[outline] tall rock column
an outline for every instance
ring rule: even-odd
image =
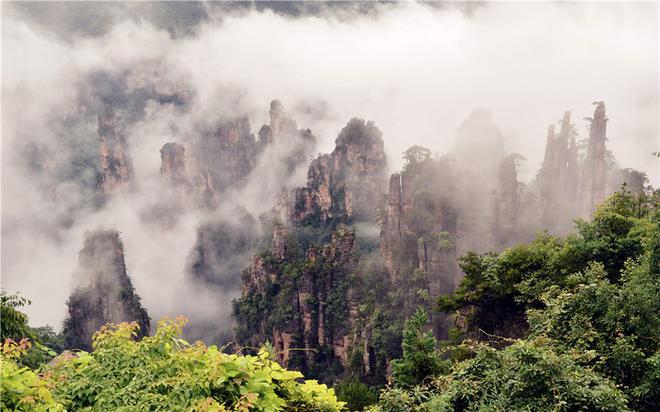
[[[563,116],[559,133],[555,134],[554,125],[549,126],[544,160],[539,176],[541,203],[541,220],[544,229],[548,229],[558,234],[565,234],[571,231],[573,226],[573,219],[579,214],[577,186],[579,179],[577,167],[577,148],[575,140],[575,132],[571,122],[571,111],[566,111]]]
[[[140,298],[135,292],[125,266],[123,245],[117,231],[100,229],[86,234],[83,248],[79,255],[79,263],[75,276],[78,286],[71,295],[67,303],[68,313],[63,332],[67,348],[74,349],[92,350],[92,336],[100,327],[109,322],[115,323],[136,321],[140,325],[139,336],[149,335],[150,321],[147,312],[140,303]]]
[[[517,238],[518,219],[520,207],[520,184],[517,178],[517,162],[520,158],[520,155],[513,154],[506,157],[501,161],[498,172],[498,184],[495,199],[494,224],[492,236],[494,250],[501,250],[516,243]]]
[[[582,179],[582,217],[589,217],[599,203],[600,203],[606,198],[607,172],[607,166],[606,157],[607,153],[606,144],[606,128],[607,122],[606,111],[604,102],[593,102],[596,106],[593,118],[589,118],[590,126],[589,137],[586,156],[583,166]]]
[[[338,222],[375,221],[377,208],[385,189],[387,177],[387,165],[381,131],[372,123],[354,117],[340,132],[335,142],[335,149],[331,154],[318,156],[309,166],[307,186],[294,190],[291,220],[298,224],[311,224],[316,226],[328,223],[331,220]]]
[[[160,149],[161,159],[161,166],[160,173],[167,181],[176,186],[183,185],[187,185],[188,179],[186,169],[186,160],[185,149],[182,145],[175,143],[167,143]]]
[[[381,254],[385,262],[385,265],[392,280],[396,279],[400,271],[400,260],[395,257],[396,252],[395,249],[401,241],[402,232],[401,229],[402,207],[402,185],[401,176],[398,172],[391,175],[389,183],[389,190],[387,198],[387,204],[384,219],[381,223],[382,227],[381,234]]]
[[[126,143],[124,135],[118,129],[114,114],[111,108],[103,106],[99,111],[98,116],[98,134],[100,142],[99,152],[100,158],[100,167],[101,171],[97,183],[102,192],[107,194],[115,191],[120,187],[132,180],[134,172],[131,161],[126,152]]]

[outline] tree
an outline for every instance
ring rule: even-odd
[[[431,151],[424,147],[418,145],[414,145],[408,149],[403,153],[404,164],[404,168],[407,168],[409,165],[413,165],[431,159]]]
[[[28,305],[32,302],[18,294],[8,294],[3,288],[0,292],[0,343],[7,339],[11,339],[15,341],[19,341],[24,338],[32,338],[33,334],[28,324],[28,316],[18,309]]]
[[[433,334],[429,329],[429,317],[425,310],[420,308],[406,321],[403,333],[403,340],[402,344],[403,354],[403,358],[392,362],[393,375],[393,379],[396,386],[407,387],[411,387],[419,384],[423,382],[428,378],[433,378],[443,371],[445,365],[437,351],[437,342]]]
[[[69,410],[106,411],[113,410],[143,410],[266,411],[301,411],[329,412],[342,410],[344,403],[337,400],[333,390],[314,381],[298,381],[303,375],[299,372],[286,370],[272,360],[270,353],[262,349],[256,357],[224,353],[215,346],[207,347],[200,342],[192,345],[180,338],[185,319],[160,321],[154,336],[135,341],[138,327],[136,323],[103,326],[95,335],[93,353],[80,352],[48,369],[45,377],[52,386],[55,398]]]
[[[20,365],[19,358],[24,357],[32,344],[25,338],[17,343],[8,338],[1,346],[0,359],[0,409],[10,411],[55,412],[64,411],[63,405],[55,400],[47,382],[40,378],[38,374],[29,368]]]

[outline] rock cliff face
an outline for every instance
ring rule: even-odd
[[[304,251],[299,250],[295,238],[291,237],[283,225],[275,225],[273,229],[272,246],[271,251],[253,256],[250,266],[243,274],[243,299],[236,304],[235,313],[242,326],[239,330],[240,340],[256,346],[268,340],[272,342],[279,362],[284,365],[306,371],[314,370],[337,363],[345,365],[352,350],[350,333],[357,309],[357,302],[351,298],[350,282],[358,263],[354,232],[345,226],[339,226],[333,233],[330,241],[323,245],[311,245]],[[259,312],[250,312],[246,310],[253,302],[258,302]]]
[[[247,117],[236,117],[225,121],[204,133],[197,145],[192,148],[193,166],[191,172],[193,176],[192,180],[194,186],[202,197],[204,204],[210,207],[215,207],[221,193],[230,187],[240,184],[256,164],[257,142],[250,130],[250,125]]]
[[[518,163],[521,159],[521,156],[513,154],[503,158],[499,165],[497,188],[494,194],[494,206],[492,234],[491,233],[493,250],[502,250],[516,243],[519,238],[518,234],[519,228],[519,217],[521,206],[521,197],[524,186],[519,182],[517,177]]]
[[[505,156],[501,148],[501,136],[487,114],[478,110],[460,127],[455,148],[449,156],[432,158],[430,150],[415,145],[404,153],[406,163],[401,171],[390,175],[386,196],[381,195],[384,185],[385,160],[380,133],[373,125],[353,118],[339,134],[334,152],[319,156],[309,164],[307,186],[289,191],[283,189],[278,198],[268,245],[251,258],[250,266],[243,272],[242,297],[235,302],[234,313],[238,323],[237,341],[252,346],[271,340],[281,364],[303,370],[309,375],[329,380],[340,378],[342,372],[357,373],[377,383],[385,375],[391,355],[400,349],[400,331],[407,316],[420,305],[431,309],[439,296],[453,291],[463,275],[456,259],[470,251],[500,251],[519,242],[532,240],[541,229],[556,233],[569,229],[580,210],[580,198],[598,198],[603,181],[607,182],[612,166],[602,145],[604,141],[604,106],[599,105],[592,126],[591,148],[582,164],[569,111],[564,114],[558,134],[549,127],[545,159],[535,181],[525,185],[518,180],[518,168],[523,156],[514,153]],[[522,336],[527,325],[515,318],[496,332],[503,336]],[[362,227],[380,226],[379,245],[360,244]],[[435,336],[446,337],[452,321],[447,316],[433,315]],[[617,174],[635,188],[643,187],[644,177],[630,170]],[[456,320],[458,326],[466,329],[463,312]],[[269,142],[270,128],[261,133],[261,140]],[[481,155],[489,155],[488,162],[475,165]],[[271,107],[271,116],[277,117],[278,105]],[[478,141],[491,148],[481,152]],[[493,319],[508,315],[494,312]],[[595,181],[596,190],[584,180]],[[467,147],[479,152],[472,156]]]
[[[204,223],[197,229],[197,239],[188,259],[189,272],[194,279],[220,288],[227,293],[240,290],[240,279],[238,275],[249,262],[249,256],[253,249],[253,245],[256,239],[255,233],[258,231],[255,220],[244,210],[238,209],[232,214],[235,218],[231,221],[221,220],[212,220]]]
[[[93,333],[106,323],[130,322],[135,321],[140,325],[140,336],[149,335],[150,320],[146,311],[141,305],[139,296],[135,292],[125,267],[123,246],[118,233],[111,230],[97,230],[86,235],[84,246],[79,255],[79,265],[75,274],[78,286],[67,301],[68,314],[63,331],[67,348],[91,351]]]
[[[573,219],[577,217],[588,218],[598,205],[610,194],[619,189],[624,182],[635,190],[640,190],[644,179],[635,177],[634,171],[624,172],[618,168],[606,147],[606,130],[607,120],[604,102],[595,102],[596,107],[593,118],[589,118],[589,135],[585,152],[580,154],[575,139],[577,135],[570,119],[570,112],[565,112],[561,122],[560,132],[556,133],[553,125],[549,126],[545,154],[542,167],[538,174],[537,181],[540,196],[541,222],[543,228],[550,229],[552,233],[564,235],[573,230]]]
[[[433,297],[451,292],[457,284],[459,273],[457,262],[457,245],[456,240],[459,235],[459,209],[456,202],[457,192],[455,171],[448,159],[435,160],[427,158],[422,160],[409,160],[401,173],[394,173],[390,178],[389,191],[381,219],[380,250],[392,284],[404,288],[415,288],[430,299],[415,298],[405,304],[411,307],[416,304],[428,306]],[[446,334],[447,328],[443,326],[443,317],[434,317],[434,328],[437,335],[442,336]]]
[[[161,159],[161,166],[160,173],[166,181],[175,186],[188,185],[188,177],[186,167],[186,158],[185,149],[182,145],[175,143],[167,143],[160,149]]]
[[[247,126],[240,122],[230,124],[227,129],[218,133],[216,141],[204,156],[208,156],[207,160],[199,155],[199,147],[194,149],[194,154],[184,161],[190,165],[188,181],[194,198],[200,199],[203,206],[214,208],[224,195],[233,196],[236,192],[251,198],[252,206],[261,199],[272,203],[278,190],[282,188],[299,166],[304,165],[315,144],[315,139],[309,129],[298,129],[296,122],[287,115],[281,102],[275,99],[270,106],[270,123],[261,127],[258,141],[248,134]],[[258,218],[244,208],[236,206],[230,210],[227,202],[221,207],[222,213],[212,213],[198,227],[196,240],[188,259],[186,270],[190,280],[205,288],[212,288],[226,298],[240,296],[241,286],[241,271],[250,264],[250,256],[254,253],[261,229],[260,220],[269,221],[268,213]],[[212,331],[214,325],[192,325],[202,333]],[[162,170],[170,170],[170,160],[173,156],[164,156]],[[210,161],[213,153],[222,160]],[[253,192],[246,192],[244,182]],[[216,183],[224,181],[224,188]],[[225,168],[233,172],[227,175]]]
[[[133,170],[131,161],[126,152],[126,141],[124,136],[119,130],[114,118],[113,109],[107,106],[99,111],[98,118],[99,154],[100,175],[98,177],[97,186],[103,193],[108,194],[117,190],[131,181],[133,177]]]
[[[386,180],[386,162],[382,134],[373,123],[358,119],[352,119],[342,130],[336,140],[334,150],[331,154],[318,156],[311,164],[308,173],[308,181],[306,187],[296,189],[291,197],[293,204],[288,207],[290,220],[298,224],[317,226],[335,222],[375,221],[375,205],[379,205]]]
[[[168,183],[186,189],[192,196],[194,203],[209,209],[215,208],[226,190],[240,188],[261,160],[269,162],[268,166],[274,169],[284,169],[279,177],[284,181],[300,165],[305,162],[316,141],[309,129],[299,130],[295,121],[286,114],[280,100],[274,100],[271,104],[269,125],[263,125],[258,134],[258,141],[251,132],[248,118],[243,116],[227,119],[203,130],[199,139],[190,142],[188,148],[175,142],[166,143],[161,149],[161,174]],[[275,155],[267,151],[274,146],[287,149]],[[279,167],[275,162],[284,164],[283,168]],[[266,155],[269,159],[261,159]]]
[[[280,138],[287,136],[291,136],[299,133],[296,122],[286,115],[283,104],[278,100],[273,100],[270,105],[270,109],[269,113],[270,117],[270,124],[262,126],[258,133],[259,139],[260,146],[267,146],[272,144]]]
[[[538,176],[541,206],[541,221],[545,228],[553,228],[555,232],[562,234],[570,232],[573,224],[572,219],[577,217],[579,204],[578,193],[578,183],[579,179],[577,146],[575,141],[576,133],[570,121],[571,112],[566,111],[562,119],[559,134],[555,134],[554,125],[549,125],[544,160]]]
[[[240,185],[256,164],[257,156],[257,142],[250,130],[250,125],[247,117],[236,117],[222,121],[202,131],[201,136],[185,147],[179,143],[171,142],[165,144],[161,149],[161,175],[168,184],[183,189],[191,196],[192,203],[207,209],[214,209],[217,205],[222,193],[228,189]]]
[[[593,118],[588,119],[590,123],[589,136],[586,154],[582,170],[582,215],[586,217],[590,216],[598,204],[602,202],[606,197],[608,189],[608,176],[606,140],[606,128],[608,120],[606,116],[605,105],[603,101],[594,103],[596,107]]]
[[[252,257],[249,267],[244,271],[242,297],[235,302],[234,313],[238,323],[237,340],[248,345],[258,345],[268,340],[273,343],[279,360],[283,365],[302,370],[313,376],[331,380],[358,355],[367,371],[373,363],[373,351],[368,342],[368,331],[355,332],[358,319],[358,309],[363,291],[355,286],[359,279],[360,252],[354,229],[346,225],[357,222],[375,224],[377,203],[381,199],[385,184],[386,162],[381,134],[373,124],[353,118],[337,137],[335,150],[330,155],[320,155],[309,165],[307,186],[280,193],[272,226],[272,234],[265,249]]]

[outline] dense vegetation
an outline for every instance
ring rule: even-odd
[[[403,360],[393,362],[393,384],[382,393],[373,411],[570,410],[653,411],[660,405],[660,345],[660,282],[660,213],[658,193],[636,195],[622,191],[615,194],[596,210],[592,222],[578,221],[576,234],[561,240],[545,235],[530,244],[508,249],[500,254],[468,254],[460,260],[466,276],[455,294],[439,299],[439,309],[457,311],[459,330],[454,333],[456,342],[439,344],[425,329],[426,318],[419,312],[406,323]]]
[[[301,373],[284,369],[271,359],[269,351],[261,350],[256,357],[224,353],[215,346],[207,347],[201,343],[189,344],[179,337],[185,321],[180,319],[173,321],[161,321],[155,335],[136,341],[137,323],[104,326],[94,337],[94,352],[66,352],[37,371],[18,365],[16,358],[23,354],[28,344],[26,340],[18,344],[10,340],[3,345],[2,360],[2,410],[80,411],[141,410],[184,411],[339,411],[344,405],[337,400],[332,389],[309,380],[300,383]]]

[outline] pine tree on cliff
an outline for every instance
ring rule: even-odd
[[[92,350],[92,335],[104,324],[110,322],[114,323],[135,321],[140,325],[139,336],[149,335],[150,319],[138,296],[126,271],[123,247],[118,231],[100,229],[86,234],[83,248],[79,255],[79,265],[74,276],[78,285],[67,302],[68,314],[63,331],[66,347],[72,349]]]

